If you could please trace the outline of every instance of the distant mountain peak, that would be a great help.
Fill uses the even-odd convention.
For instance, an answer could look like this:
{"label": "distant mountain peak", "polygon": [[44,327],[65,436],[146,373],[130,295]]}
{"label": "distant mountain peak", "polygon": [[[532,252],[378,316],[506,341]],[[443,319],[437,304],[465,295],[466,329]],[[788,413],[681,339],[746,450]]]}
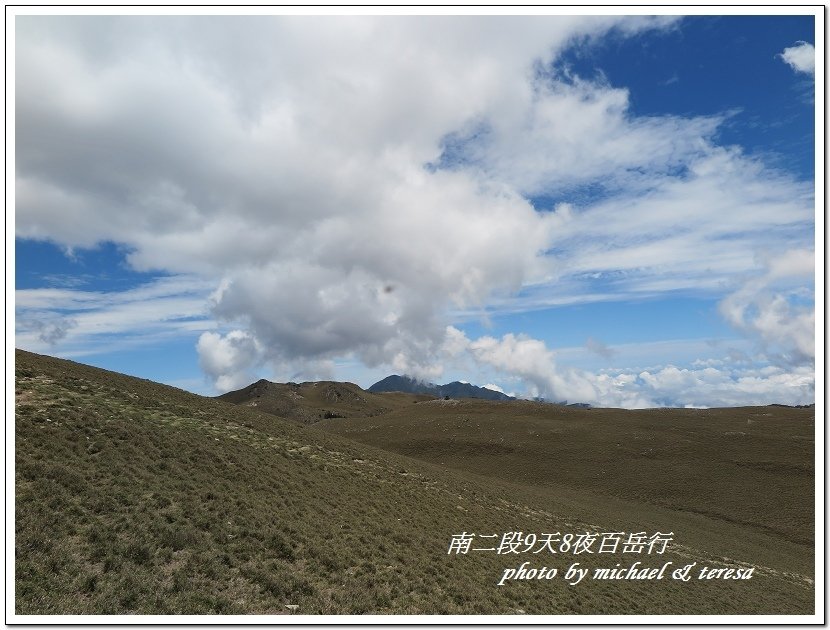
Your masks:
{"label": "distant mountain peak", "polygon": [[400,392],[416,394],[426,394],[438,397],[461,398],[473,398],[491,400],[510,400],[514,398],[500,392],[461,381],[456,381],[442,385],[438,385],[421,381],[409,376],[391,375],[369,387],[367,391],[374,393],[389,392]]}

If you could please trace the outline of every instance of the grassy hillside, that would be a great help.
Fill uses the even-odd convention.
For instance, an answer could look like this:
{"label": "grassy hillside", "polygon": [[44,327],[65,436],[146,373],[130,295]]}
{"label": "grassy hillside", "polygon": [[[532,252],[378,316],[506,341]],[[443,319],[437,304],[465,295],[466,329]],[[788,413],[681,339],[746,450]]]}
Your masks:
{"label": "grassy hillside", "polygon": [[792,408],[777,406],[715,409],[652,409],[648,410],[578,409],[530,402],[486,403],[470,400],[424,402],[385,417],[328,421],[320,425],[328,431],[449,467],[556,491],[563,488],[697,514],[775,536],[781,540],[810,548],[814,539],[814,408]]}
{"label": "grassy hillside", "polygon": [[[258,411],[78,364],[18,351],[16,356],[15,473],[15,609],[18,614],[170,613],[491,614],[642,613],[813,613],[812,572],[793,541],[772,549],[773,535],[689,513],[674,521],[675,513],[657,505],[647,513],[631,502],[609,498],[597,502],[567,488],[551,489],[422,461],[301,426]],[[676,538],[664,556],[499,555],[491,552],[448,555],[448,541],[457,533],[626,531],[653,530],[669,524]],[[648,565],[700,563],[716,566],[758,565],[752,580],[632,581],[586,581],[572,587],[562,579],[496,584],[505,569],[526,562],[563,568],[577,561],[590,568],[630,564],[634,558]]]}

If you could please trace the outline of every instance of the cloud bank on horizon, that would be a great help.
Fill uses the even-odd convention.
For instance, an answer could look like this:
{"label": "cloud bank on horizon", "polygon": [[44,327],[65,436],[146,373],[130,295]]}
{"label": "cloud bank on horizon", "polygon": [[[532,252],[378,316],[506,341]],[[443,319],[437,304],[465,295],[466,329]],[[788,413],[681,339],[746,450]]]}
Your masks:
{"label": "cloud bank on horizon", "polygon": [[[582,77],[560,62],[563,51],[611,37],[625,39],[682,27],[679,19],[640,17],[316,18],[302,17],[16,17],[16,237],[49,241],[71,251],[112,241],[126,247],[129,268],[154,278],[129,292],[85,291],[73,287],[24,289],[17,292],[18,345],[41,351],[84,340],[141,330],[156,336],[195,333],[199,364],[218,391],[244,386],[265,366],[275,375],[330,378],[342,359],[433,380],[450,371],[479,370],[512,391],[609,406],[712,405],[814,402],[814,184],[719,139],[734,113],[636,115],[628,88],[611,85],[602,75]],[[717,296],[720,315],[747,343],[742,357],[704,357],[695,365],[646,364],[587,371],[563,364],[553,343],[516,330],[499,335],[473,335],[465,326],[465,313],[510,314],[570,304],[603,304],[685,293]],[[795,71],[814,73],[813,46],[802,43],[780,54]],[[586,341],[587,351],[614,364],[623,356],[597,333]]]}

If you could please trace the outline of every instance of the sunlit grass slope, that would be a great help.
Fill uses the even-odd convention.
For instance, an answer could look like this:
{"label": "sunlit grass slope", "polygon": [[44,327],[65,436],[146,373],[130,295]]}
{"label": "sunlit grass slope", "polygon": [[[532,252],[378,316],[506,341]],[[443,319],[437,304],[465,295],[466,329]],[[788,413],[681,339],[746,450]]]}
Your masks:
{"label": "sunlit grass slope", "polygon": [[[811,613],[814,595],[805,569],[783,566],[787,550],[771,553],[751,581],[586,582],[570,587],[563,579],[496,584],[504,569],[526,561],[564,568],[576,560],[591,568],[631,562],[632,557],[498,555],[493,553],[446,554],[451,536],[463,532],[575,532],[619,527],[653,529],[672,513],[626,513],[626,502],[583,502],[578,492],[570,496],[464,471],[455,471],[303,427],[253,409],[193,395],[169,387],[73,363],[18,351],[16,356],[15,473],[15,609],[18,614],[171,613],[495,614],[640,613]],[[637,556],[646,564],[705,562],[712,566],[738,565],[722,558],[723,541],[705,545],[705,527],[692,520],[673,523],[684,530],[663,557]],[[763,564],[751,554],[762,546],[754,537],[735,546],[742,561]]]}

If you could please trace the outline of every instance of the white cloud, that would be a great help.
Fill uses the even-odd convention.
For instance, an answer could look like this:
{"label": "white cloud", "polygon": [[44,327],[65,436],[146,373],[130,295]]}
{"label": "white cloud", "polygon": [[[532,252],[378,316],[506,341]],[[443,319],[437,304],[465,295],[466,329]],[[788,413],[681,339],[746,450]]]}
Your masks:
{"label": "white cloud", "polygon": [[216,388],[220,391],[227,391],[243,387],[251,382],[254,370],[261,361],[262,353],[258,343],[247,331],[234,330],[225,335],[212,332],[204,332],[199,338],[197,345],[197,350],[199,354],[200,365],[205,372],[214,382]]}
{"label": "white cloud", "polygon": [[772,352],[782,352],[787,363],[812,365],[815,357],[815,311],[812,292],[804,280],[812,282],[815,270],[814,251],[798,248],[763,261],[767,271],[749,279],[720,303],[719,309],[728,322],[741,331],[756,338]]}
{"label": "white cloud", "polygon": [[541,396],[554,401],[585,402],[600,406],[630,408],[671,407],[710,407],[773,404],[807,404],[815,402],[815,375],[811,366],[784,368],[769,365],[765,367],[728,365],[721,361],[721,367],[680,368],[670,365],[640,372],[622,371],[604,371],[598,373],[558,367],[553,358],[554,354],[541,341],[526,339],[518,340],[508,335],[502,341],[486,338],[471,342],[471,350],[477,360],[496,366],[503,374],[518,376],[532,385],[524,396]]}
{"label": "white cloud", "polygon": [[687,164],[688,170],[678,177],[654,177],[648,191],[635,190],[624,192],[575,212],[555,231],[552,245],[556,250],[557,272],[541,289],[548,297],[565,299],[573,295],[589,301],[599,287],[618,298],[657,295],[670,291],[721,291],[735,276],[758,268],[757,252],[804,246],[812,241],[814,206],[811,184],[797,182],[788,176],[770,170],[733,149],[723,149],[711,146],[705,156],[692,158]]}
{"label": "white cloud", "polygon": [[15,292],[16,325],[15,346],[35,352],[57,353],[66,357],[81,357],[88,354],[103,353],[125,348],[143,346],[184,334],[190,335],[216,327],[215,321],[209,316],[207,299],[212,282],[194,276],[176,276],[160,278],[128,290],[104,292],[75,289],[20,289]]}
{"label": "white cloud", "polygon": [[[443,358],[448,365],[461,365],[468,361],[464,370],[484,373],[489,369],[501,379],[524,386],[509,394],[526,398],[541,397],[554,402],[589,403],[597,406],[629,408],[674,407],[705,407],[772,404],[807,404],[815,402],[815,375],[811,365],[778,366],[770,363],[761,356],[750,357],[732,346],[718,343],[706,344],[715,354],[706,360],[692,361],[691,368],[668,364],[639,368],[592,370],[563,366],[557,359],[558,353],[547,346],[543,341],[523,335],[506,334],[499,339],[487,335],[473,340],[464,337],[463,350],[461,340],[455,335],[456,355]],[[691,344],[699,353],[702,340],[660,342],[676,348]],[[505,391],[492,383],[485,386],[496,391]],[[618,346],[625,352],[628,346]]]}
{"label": "white cloud", "polygon": [[690,370],[668,366],[656,372],[644,372],[638,375],[637,381],[642,382],[641,388],[644,394],[661,405],[707,407],[777,404],[809,404],[815,402],[815,376],[811,367],[802,366],[787,370],[782,368],[774,367],[736,371],[708,368]]}
{"label": "white cloud", "polygon": [[815,50],[813,45],[807,42],[800,41],[791,47],[785,48],[783,52],[779,55],[785,63],[791,66],[794,71],[808,74],[812,76],[815,72]]}
{"label": "white cloud", "polygon": [[643,186],[643,176],[665,175],[688,163],[693,158],[705,155],[710,148],[708,141],[722,121],[720,117],[683,118],[670,116],[631,118],[629,111],[629,95],[626,89],[612,87],[597,81],[556,75],[538,80],[532,100],[515,109],[513,117],[489,118],[481,129],[474,129],[475,135],[457,147],[462,166],[470,162],[490,179],[505,182],[525,194],[539,194],[552,191],[560,192],[601,181],[603,186],[614,189]]}
{"label": "white cloud", "polygon": [[540,396],[557,401],[567,399],[573,402],[599,402],[600,393],[592,382],[582,373],[576,370],[556,366],[555,355],[542,341],[525,336],[508,333],[500,340],[487,336],[472,341],[469,346],[469,351],[477,362],[490,365],[503,373],[519,377],[531,386],[530,395]]}

